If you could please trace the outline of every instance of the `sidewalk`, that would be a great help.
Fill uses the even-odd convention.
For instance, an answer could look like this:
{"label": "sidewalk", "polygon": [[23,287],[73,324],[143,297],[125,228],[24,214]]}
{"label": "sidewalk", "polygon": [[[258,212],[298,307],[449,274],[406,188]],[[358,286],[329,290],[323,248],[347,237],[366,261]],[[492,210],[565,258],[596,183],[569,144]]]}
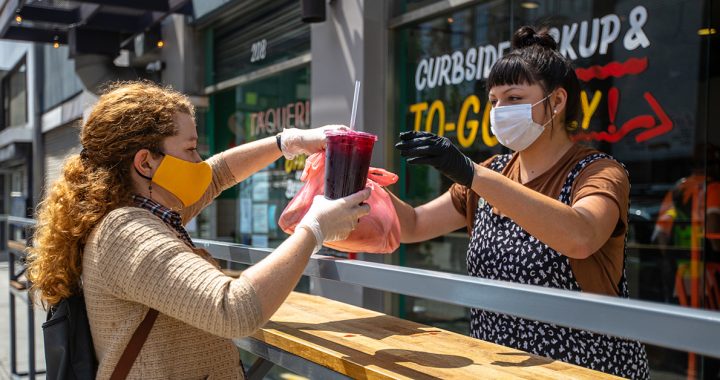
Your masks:
{"label": "sidewalk", "polygon": [[[9,297],[8,262],[3,260],[0,264],[0,319],[1,323],[0,330],[0,380],[10,379],[10,360],[9,356],[10,344]],[[16,347],[17,365],[20,372],[26,372],[28,368],[28,344],[26,310],[26,304],[22,301],[16,298],[16,321],[17,343]],[[42,334],[41,325],[45,318],[45,313],[42,308],[36,306],[35,311],[35,322],[36,365],[36,370],[44,370],[45,366],[44,360]],[[45,379],[45,375],[38,375],[35,379]]]}

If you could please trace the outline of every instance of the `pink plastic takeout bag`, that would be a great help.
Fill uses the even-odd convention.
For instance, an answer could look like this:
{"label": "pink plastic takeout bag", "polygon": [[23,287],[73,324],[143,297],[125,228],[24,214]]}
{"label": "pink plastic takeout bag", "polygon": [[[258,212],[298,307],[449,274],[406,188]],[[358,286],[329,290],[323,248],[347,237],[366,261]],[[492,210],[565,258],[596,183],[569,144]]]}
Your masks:
{"label": "pink plastic takeout bag", "polygon": [[[383,169],[370,167],[366,186],[372,190],[371,197],[365,202],[371,206],[370,214],[362,217],[355,230],[344,241],[326,242],[324,246],[344,252],[391,253],[399,247],[400,241],[400,224],[390,196],[382,187],[396,183],[398,179],[397,175]],[[312,155],[306,160],[305,167],[300,179],[305,183],[285,209],[279,219],[278,224],[285,233],[293,233],[297,225],[309,209],[315,196],[324,194],[325,166],[325,153],[321,152]]]}

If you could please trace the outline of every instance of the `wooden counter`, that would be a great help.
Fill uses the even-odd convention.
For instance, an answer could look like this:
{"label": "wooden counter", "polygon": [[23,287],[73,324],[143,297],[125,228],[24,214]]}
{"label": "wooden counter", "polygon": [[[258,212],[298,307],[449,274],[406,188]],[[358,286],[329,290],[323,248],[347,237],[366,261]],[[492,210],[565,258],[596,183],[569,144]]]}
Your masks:
{"label": "wooden counter", "polygon": [[510,378],[533,379],[614,379],[618,377],[533,355],[444,330],[401,319],[320,297],[297,293],[293,293],[263,329],[254,334],[254,338],[355,379],[506,379]]}

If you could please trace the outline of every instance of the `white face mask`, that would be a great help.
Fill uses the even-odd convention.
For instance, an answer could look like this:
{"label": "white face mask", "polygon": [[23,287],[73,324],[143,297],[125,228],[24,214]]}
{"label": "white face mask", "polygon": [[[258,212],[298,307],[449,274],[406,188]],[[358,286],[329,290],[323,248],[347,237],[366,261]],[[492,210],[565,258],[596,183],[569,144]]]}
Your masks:
{"label": "white face mask", "polygon": [[542,133],[545,127],[552,119],[543,125],[536,123],[532,118],[532,108],[549,97],[549,95],[534,104],[524,104],[496,107],[492,108],[490,113],[491,129],[493,133],[501,144],[515,151],[521,151],[532,145]]}

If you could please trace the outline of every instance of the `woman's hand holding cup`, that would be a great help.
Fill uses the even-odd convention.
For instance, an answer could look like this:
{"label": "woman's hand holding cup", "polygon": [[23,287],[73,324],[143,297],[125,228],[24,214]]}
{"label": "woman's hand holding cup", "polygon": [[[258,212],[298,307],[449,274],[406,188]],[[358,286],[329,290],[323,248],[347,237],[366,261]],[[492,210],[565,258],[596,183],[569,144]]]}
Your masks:
{"label": "woman's hand holding cup", "polygon": [[292,128],[284,129],[281,135],[281,150],[286,159],[292,159],[300,154],[313,154],[324,150],[326,145],[326,140],[325,131],[346,130],[349,128],[342,125],[327,125],[322,127],[310,129],[304,129]]}
{"label": "woman's hand holding cup", "polygon": [[370,206],[362,203],[370,197],[371,191],[368,187],[365,189],[346,197],[334,200],[330,200],[321,195],[315,197],[310,208],[296,228],[305,228],[311,232],[315,236],[316,242],[316,246],[313,253],[319,251],[324,242],[338,241],[346,239],[358,224],[360,218],[370,212]]}

